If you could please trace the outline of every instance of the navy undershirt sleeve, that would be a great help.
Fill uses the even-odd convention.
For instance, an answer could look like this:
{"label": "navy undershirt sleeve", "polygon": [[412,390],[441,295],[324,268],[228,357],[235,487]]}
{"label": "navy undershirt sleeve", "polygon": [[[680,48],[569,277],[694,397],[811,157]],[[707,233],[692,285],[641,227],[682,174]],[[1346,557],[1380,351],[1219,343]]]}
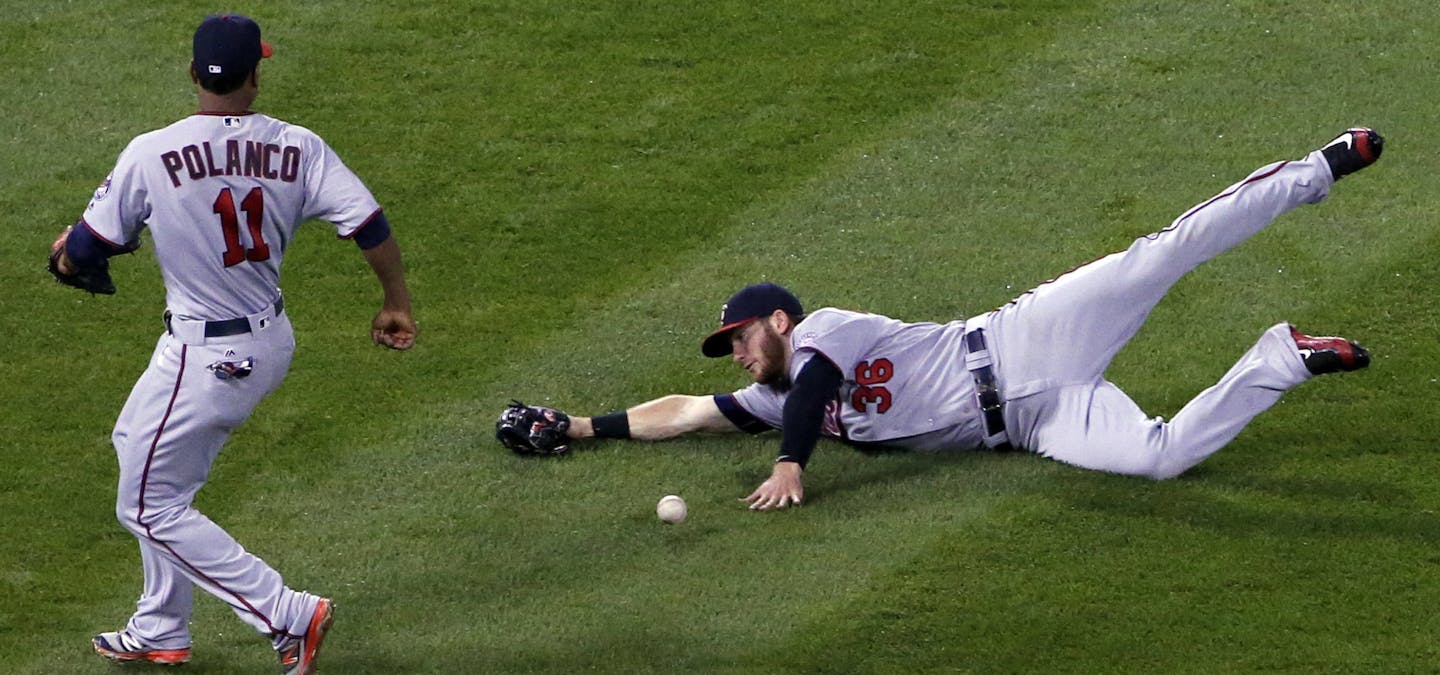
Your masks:
{"label": "navy undershirt sleeve", "polygon": [[738,403],[733,394],[714,394],[713,399],[721,413],[739,429],[748,433],[755,434],[770,430],[770,426],[753,415]]}
{"label": "navy undershirt sleeve", "polygon": [[821,435],[826,405],[837,398],[837,393],[844,380],[843,374],[833,362],[818,353],[804,365],[796,378],[785,402],[783,412],[781,453],[777,461],[797,462],[804,469]]}
{"label": "navy undershirt sleeve", "polygon": [[369,221],[354,233],[353,239],[362,250],[368,250],[381,244],[391,236],[391,228],[382,210],[377,212]]}
{"label": "navy undershirt sleeve", "polygon": [[127,252],[125,248],[119,248],[100,238],[83,221],[73,226],[65,242],[65,253],[71,264],[78,268],[87,269],[99,266],[107,259],[121,253]]}

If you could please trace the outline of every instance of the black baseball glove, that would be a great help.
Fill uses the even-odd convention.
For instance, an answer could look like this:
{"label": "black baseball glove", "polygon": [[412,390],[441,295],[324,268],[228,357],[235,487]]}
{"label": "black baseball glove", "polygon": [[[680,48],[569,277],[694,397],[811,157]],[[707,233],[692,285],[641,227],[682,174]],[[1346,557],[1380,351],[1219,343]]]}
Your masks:
{"label": "black baseball glove", "polygon": [[116,289],[108,271],[108,260],[101,260],[99,264],[88,268],[78,268],[70,274],[63,273],[59,267],[59,261],[62,249],[55,249],[50,253],[47,269],[59,283],[90,292],[92,295],[97,294],[114,295]]}
{"label": "black baseball glove", "polygon": [[552,456],[565,454],[569,450],[567,432],[570,426],[570,417],[563,412],[549,408],[528,405],[513,399],[510,404],[500,415],[496,424],[496,437],[504,445],[517,454],[530,455]]}
{"label": "black baseball glove", "polygon": [[[109,274],[109,263],[107,259],[102,258],[99,263],[88,267],[78,267],[71,262],[72,270],[69,274],[61,271],[59,263],[72,227],[63,230],[53,243],[46,268],[59,283],[95,294],[113,295],[117,290]],[[119,253],[131,253],[141,246],[138,236],[117,249]]]}

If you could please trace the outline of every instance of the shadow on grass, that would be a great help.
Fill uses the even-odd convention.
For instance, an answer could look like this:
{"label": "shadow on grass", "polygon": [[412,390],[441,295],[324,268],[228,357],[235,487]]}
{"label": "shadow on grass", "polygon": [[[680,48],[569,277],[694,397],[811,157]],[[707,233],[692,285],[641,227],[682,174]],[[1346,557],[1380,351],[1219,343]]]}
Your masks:
{"label": "shadow on grass", "polygon": [[[822,504],[828,501],[847,501],[858,495],[914,482],[933,476],[938,480],[957,471],[967,472],[985,468],[984,463],[1000,461],[1006,454],[983,451],[964,451],[937,453],[926,453],[889,449],[861,449],[835,444],[826,447],[826,458],[812,462],[805,472],[805,501],[807,505]],[[734,473],[736,486],[747,494],[765,481],[771,473],[768,465],[758,463],[738,468]]]}
{"label": "shadow on grass", "polygon": [[1072,508],[1115,517],[1163,521],[1237,537],[1261,536],[1304,540],[1322,538],[1349,540],[1386,539],[1433,544],[1440,540],[1440,514],[1419,507],[1415,495],[1384,482],[1353,478],[1320,477],[1292,478],[1253,475],[1235,476],[1212,471],[1196,470],[1179,479],[1162,482],[1141,482],[1121,476],[1088,475],[1070,482],[1067,489],[1054,491],[1050,496]]}

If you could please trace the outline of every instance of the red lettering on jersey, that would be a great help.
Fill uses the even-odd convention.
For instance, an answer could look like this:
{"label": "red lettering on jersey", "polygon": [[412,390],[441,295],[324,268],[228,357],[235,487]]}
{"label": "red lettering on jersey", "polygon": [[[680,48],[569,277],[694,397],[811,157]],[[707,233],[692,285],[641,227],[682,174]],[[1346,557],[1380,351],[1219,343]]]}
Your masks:
{"label": "red lettering on jersey", "polygon": [[258,187],[252,189],[241,202],[239,210],[246,214],[246,227],[250,234],[252,247],[247,249],[242,245],[239,230],[239,219],[231,191],[229,187],[221,189],[213,206],[213,212],[220,216],[221,226],[225,247],[222,257],[222,262],[227,268],[245,261],[258,262],[269,260],[270,250],[263,238],[264,192]]}
{"label": "red lettering on jersey", "polygon": [[822,421],[822,433],[830,437],[837,438],[842,438],[840,419],[841,413],[841,405],[838,400],[833,400],[826,403],[824,418]]}
{"label": "red lettering on jersey", "polygon": [[179,152],[175,151],[163,153],[160,158],[163,164],[170,176],[173,186],[178,188],[181,184],[178,174],[183,165]]}
{"label": "red lettering on jersey", "polygon": [[883,385],[893,377],[894,369],[892,362],[885,358],[878,358],[872,361],[857,364],[854,375],[858,386],[852,395],[851,404],[857,411],[867,412],[869,404],[876,404],[876,414],[885,414],[893,404],[891,392]]}

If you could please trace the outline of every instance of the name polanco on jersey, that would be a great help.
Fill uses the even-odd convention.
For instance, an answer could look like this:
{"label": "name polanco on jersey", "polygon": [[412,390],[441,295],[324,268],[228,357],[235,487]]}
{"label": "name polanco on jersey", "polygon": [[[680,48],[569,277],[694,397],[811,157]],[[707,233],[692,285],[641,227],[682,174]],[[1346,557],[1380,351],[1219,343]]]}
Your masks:
{"label": "name polanco on jersey", "polygon": [[223,159],[217,163],[217,158],[210,142],[187,145],[180,149],[163,153],[160,158],[170,177],[173,187],[181,187],[183,176],[195,180],[218,176],[244,176],[291,182],[297,181],[300,171],[301,151],[298,146],[281,146],[277,144],[252,141],[228,140],[225,144]]}

